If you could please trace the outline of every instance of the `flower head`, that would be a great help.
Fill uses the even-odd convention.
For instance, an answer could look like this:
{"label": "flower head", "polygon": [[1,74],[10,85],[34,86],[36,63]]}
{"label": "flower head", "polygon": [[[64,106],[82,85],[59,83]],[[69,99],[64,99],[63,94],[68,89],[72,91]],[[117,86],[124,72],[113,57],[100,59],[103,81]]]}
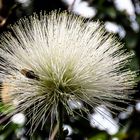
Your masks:
{"label": "flower head", "polygon": [[[6,33],[1,37],[0,50],[1,61],[0,62],[0,77],[4,83],[9,83],[8,92],[11,99],[6,101],[10,104],[12,100],[17,103],[14,113],[25,111],[29,114],[33,114],[30,121],[37,127],[41,122],[43,126],[49,115],[57,116],[57,107],[60,102],[66,110],[68,115],[74,115],[73,109],[69,103],[73,101],[78,104],[80,102],[87,104],[93,108],[99,104],[103,104],[110,108],[121,109],[111,103],[111,101],[123,102],[124,99],[128,99],[128,92],[132,91],[134,84],[135,73],[130,71],[126,66],[133,54],[128,53],[127,51],[123,49],[123,45],[112,35],[106,32],[103,27],[99,22],[87,23],[80,17],[70,14],[66,12],[62,13],[51,12],[49,15],[33,16],[28,19],[25,18],[19,21],[18,23],[11,27],[12,32]],[[89,110],[81,109],[87,112]]]}

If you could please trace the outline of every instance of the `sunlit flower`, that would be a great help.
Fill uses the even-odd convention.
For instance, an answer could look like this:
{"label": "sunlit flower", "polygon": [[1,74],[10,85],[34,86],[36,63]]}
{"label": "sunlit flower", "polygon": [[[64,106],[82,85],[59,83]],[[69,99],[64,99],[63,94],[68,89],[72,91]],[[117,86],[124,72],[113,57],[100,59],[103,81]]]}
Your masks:
{"label": "sunlit flower", "polygon": [[19,21],[18,23],[11,27],[12,32],[5,33],[1,36],[0,47],[0,56],[2,57],[0,63],[0,78],[4,83],[9,84],[7,91],[4,89],[4,85],[2,90],[8,92],[9,96],[7,101],[6,99],[7,104],[15,103],[16,108],[8,114],[11,115],[20,112],[25,112],[32,118],[28,121],[32,123],[33,132],[40,123],[43,127],[46,122],[49,115],[57,119],[57,108],[59,103],[62,104],[68,115],[74,116],[76,112],[75,112],[71,103],[74,104],[80,105],[79,109],[87,113],[89,111],[83,106],[86,104],[93,108],[98,105],[102,104],[111,109],[121,110],[122,108],[115,106],[111,101],[119,102],[123,102],[123,100],[128,99],[128,93],[131,93],[135,84],[134,80],[135,76],[135,72],[131,72],[127,67],[127,63],[128,63],[133,54],[123,49],[123,45],[112,35],[106,32],[103,27],[99,22],[85,22],[83,18],[65,12],[63,13],[52,12],[48,15],[41,15],[39,16],[35,15],[27,19],[25,18]]}

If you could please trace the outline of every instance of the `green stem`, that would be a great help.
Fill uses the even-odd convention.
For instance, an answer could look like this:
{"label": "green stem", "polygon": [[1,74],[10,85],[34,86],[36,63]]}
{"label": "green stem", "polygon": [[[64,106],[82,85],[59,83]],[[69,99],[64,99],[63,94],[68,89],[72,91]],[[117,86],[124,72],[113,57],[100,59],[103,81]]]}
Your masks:
{"label": "green stem", "polygon": [[63,106],[61,102],[59,100],[57,111],[58,109],[58,123],[59,127],[58,134],[58,140],[64,140],[63,127]]}

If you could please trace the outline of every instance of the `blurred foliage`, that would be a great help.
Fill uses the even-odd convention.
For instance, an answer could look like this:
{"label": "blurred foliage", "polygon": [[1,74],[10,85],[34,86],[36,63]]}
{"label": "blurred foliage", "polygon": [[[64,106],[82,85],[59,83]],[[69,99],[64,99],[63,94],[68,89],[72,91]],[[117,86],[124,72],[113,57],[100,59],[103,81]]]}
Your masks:
{"label": "blurred foliage", "polygon": [[[136,55],[130,64],[131,69],[138,71],[138,74],[139,75],[140,63],[140,29],[135,30],[133,26],[134,22],[140,27],[140,11],[137,10],[139,4],[140,9],[140,4],[138,0],[132,0],[133,5],[135,10],[133,15],[128,14],[126,10],[120,12],[116,7],[113,0],[84,0],[89,3],[89,6],[96,8],[96,14],[91,20],[99,20],[105,22],[107,21],[115,23],[123,28],[125,32],[125,36],[120,40],[125,44],[125,48],[129,51],[134,51]],[[86,140],[84,139],[93,140],[113,140],[113,138],[118,138],[118,140],[140,140],[140,112],[135,109],[135,102],[133,102],[134,107],[132,112],[129,116],[124,119],[118,118],[120,126],[119,131],[114,135],[109,135],[106,131],[100,130],[96,128],[91,127],[90,122],[84,119],[77,116],[73,118],[65,116],[64,123],[68,125],[73,129],[73,133],[67,136],[67,140]],[[0,0],[0,32],[9,30],[8,25],[15,23],[19,19],[24,16],[28,16],[35,12],[40,12],[40,10],[44,10],[48,12],[55,9],[68,10],[70,6],[68,6],[60,0],[4,0]],[[20,126],[11,122],[9,124],[10,118],[4,115],[1,105],[0,108],[1,115],[0,120],[0,140],[29,140],[30,137],[27,133],[29,129],[28,125],[24,126]],[[46,140],[48,139],[50,124],[47,124],[41,131],[39,127],[32,137],[33,140]],[[139,84],[136,88],[138,92],[134,95],[134,99],[140,100],[139,90],[140,92],[140,87]],[[137,81],[140,81],[140,75],[138,76]]]}

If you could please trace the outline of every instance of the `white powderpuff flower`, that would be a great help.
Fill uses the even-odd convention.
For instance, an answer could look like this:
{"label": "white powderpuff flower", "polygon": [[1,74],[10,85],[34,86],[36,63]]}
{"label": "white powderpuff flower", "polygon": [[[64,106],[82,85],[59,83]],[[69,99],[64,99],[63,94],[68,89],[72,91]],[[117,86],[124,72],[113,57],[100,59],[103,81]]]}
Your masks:
{"label": "white powderpuff flower", "polygon": [[[66,12],[61,13],[51,12],[49,15],[43,14],[31,16],[29,19],[25,18],[20,20],[17,24],[11,26],[11,32],[5,33],[1,36],[0,47],[0,54],[1,58],[0,65],[0,78],[4,83],[9,84],[8,91],[11,100],[6,100],[8,105],[12,102],[16,102],[16,106],[12,113],[7,111],[10,115],[20,112],[25,112],[32,118],[27,122],[31,122],[33,131],[37,128],[39,124],[44,125],[49,115],[54,117],[52,118],[57,118],[57,107],[60,102],[68,115],[74,115],[76,113],[69,102],[79,103],[80,101],[84,105],[80,109],[88,113],[88,109],[85,109],[84,104],[89,105],[92,109],[98,105],[103,104],[107,107],[120,110],[121,108],[114,105],[111,101],[119,102],[123,102],[123,100],[128,99],[128,93],[131,93],[135,84],[134,80],[135,76],[135,72],[130,71],[127,67],[127,64],[133,55],[134,54],[130,53],[123,49],[123,45],[112,35],[106,32],[103,27],[99,22],[85,22],[83,18],[71,14]],[[2,89],[4,90],[5,85]]]}

